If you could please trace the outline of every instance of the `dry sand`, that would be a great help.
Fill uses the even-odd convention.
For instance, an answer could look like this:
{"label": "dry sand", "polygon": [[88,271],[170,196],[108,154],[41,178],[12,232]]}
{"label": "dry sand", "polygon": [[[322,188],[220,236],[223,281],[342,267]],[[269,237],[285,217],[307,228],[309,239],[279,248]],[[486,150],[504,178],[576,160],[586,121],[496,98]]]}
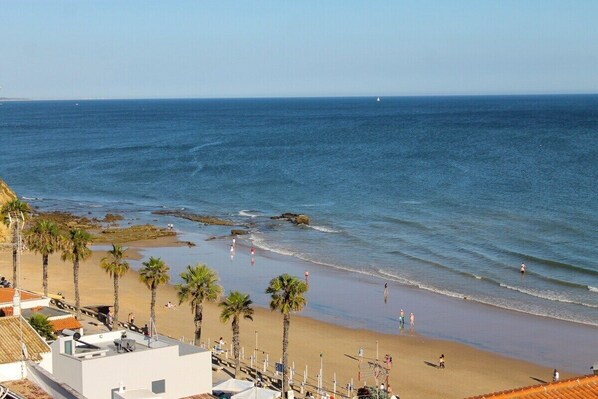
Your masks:
{"label": "dry sand", "polygon": [[[359,348],[364,348],[366,358],[376,358],[376,346],[381,360],[387,352],[394,358],[389,380],[394,393],[403,399],[416,398],[458,398],[534,384],[539,380],[549,381],[552,369],[512,359],[457,343],[432,339],[417,335],[387,335],[369,331],[345,328],[303,317],[298,314],[291,317],[289,361],[294,362],[297,372],[301,374],[307,364],[310,383],[314,383],[322,354],[325,384],[331,387],[334,372],[340,393],[345,393],[344,388],[353,377],[355,387],[363,386],[364,380],[358,381],[358,362],[354,359]],[[270,366],[281,357],[282,339],[282,315],[257,307],[253,321],[245,320],[241,321],[241,342],[247,356],[253,352],[257,330],[259,349],[269,354]],[[157,298],[157,326],[159,332],[177,338],[191,339],[193,335],[193,318],[189,304],[181,304],[176,310],[162,307],[168,300],[177,303],[175,287],[169,284],[159,288]],[[82,305],[113,304],[113,281],[99,266],[99,259],[106,254],[100,251],[81,265],[80,284]],[[149,313],[150,292],[138,279],[137,273],[131,270],[120,282],[120,319],[126,319],[129,312],[135,313],[137,325],[143,326],[147,321]],[[49,272],[49,288],[51,293],[62,292],[68,301],[73,299],[72,265],[61,261],[58,255],[50,257]],[[231,343],[231,326],[219,322],[219,307],[209,303],[204,309],[202,341],[212,343],[222,335],[227,343]],[[21,286],[26,289],[41,291],[41,255],[23,254]],[[147,242],[132,243],[128,246],[135,252],[135,247],[177,245],[175,239],[166,238]],[[13,275],[9,263],[10,254],[3,255],[0,264],[0,275]],[[446,357],[446,370],[433,367],[441,353]],[[374,377],[368,376],[364,378],[368,384],[374,384]]]}

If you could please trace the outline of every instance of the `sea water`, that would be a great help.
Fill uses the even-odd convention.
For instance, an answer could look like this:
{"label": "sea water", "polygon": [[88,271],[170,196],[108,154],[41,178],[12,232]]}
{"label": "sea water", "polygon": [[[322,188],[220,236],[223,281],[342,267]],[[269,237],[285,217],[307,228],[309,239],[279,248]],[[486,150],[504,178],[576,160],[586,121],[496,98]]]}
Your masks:
{"label": "sea water", "polygon": [[[329,268],[369,275],[444,295],[517,311],[598,326],[598,96],[573,96],[438,97],[356,98],[58,101],[4,102],[0,108],[0,177],[36,207],[87,212],[123,211],[151,217],[152,210],[176,209],[224,218],[249,226],[251,242],[261,250],[286,255]],[[312,224],[300,227],[269,219],[284,212],[306,213]],[[223,235],[226,229],[210,226],[205,231]],[[519,264],[527,264],[526,276],[519,275]]]}

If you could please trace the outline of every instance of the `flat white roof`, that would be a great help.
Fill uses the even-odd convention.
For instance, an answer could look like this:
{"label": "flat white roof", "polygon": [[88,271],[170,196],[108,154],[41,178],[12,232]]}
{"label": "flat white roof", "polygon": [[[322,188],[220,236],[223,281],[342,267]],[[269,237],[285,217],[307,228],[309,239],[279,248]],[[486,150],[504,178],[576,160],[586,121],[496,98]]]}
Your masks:
{"label": "flat white roof", "polygon": [[122,392],[116,392],[115,395],[117,398],[119,397],[123,399],[161,399],[161,396],[152,392],[148,390],[142,389],[137,390],[126,390]]}

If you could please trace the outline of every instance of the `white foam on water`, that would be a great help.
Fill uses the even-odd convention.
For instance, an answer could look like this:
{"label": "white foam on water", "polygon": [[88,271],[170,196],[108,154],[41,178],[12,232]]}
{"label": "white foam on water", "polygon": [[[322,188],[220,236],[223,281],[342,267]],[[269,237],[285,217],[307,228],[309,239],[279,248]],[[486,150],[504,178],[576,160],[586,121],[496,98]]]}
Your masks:
{"label": "white foam on water", "polygon": [[304,225],[305,227],[313,229],[321,232],[332,233],[339,233],[342,231],[337,230],[327,227],[315,225]]}
{"label": "white foam on water", "polygon": [[260,216],[259,215],[255,213],[250,213],[253,211],[247,210],[242,210],[238,212],[239,216],[249,217],[254,218],[258,216]]}
{"label": "white foam on water", "polygon": [[524,294],[547,300],[565,303],[569,303],[583,306],[593,308],[598,308],[598,305],[581,302],[573,300],[564,296],[553,291],[538,291],[515,287],[502,283],[498,284],[504,288],[520,292]]}

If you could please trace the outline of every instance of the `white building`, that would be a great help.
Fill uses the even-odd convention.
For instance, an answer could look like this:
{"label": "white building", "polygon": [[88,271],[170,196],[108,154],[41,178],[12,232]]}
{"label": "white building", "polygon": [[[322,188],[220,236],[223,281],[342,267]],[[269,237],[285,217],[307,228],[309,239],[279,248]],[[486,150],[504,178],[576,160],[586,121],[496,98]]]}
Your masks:
{"label": "white building", "polygon": [[89,399],[148,398],[174,399],[211,392],[212,386],[211,353],[210,351],[169,338],[161,336],[150,338],[138,333],[127,331],[125,339],[121,336],[122,330],[80,337],[77,333],[73,336],[61,336],[51,345],[52,353],[52,373],[56,379],[68,385]]}

